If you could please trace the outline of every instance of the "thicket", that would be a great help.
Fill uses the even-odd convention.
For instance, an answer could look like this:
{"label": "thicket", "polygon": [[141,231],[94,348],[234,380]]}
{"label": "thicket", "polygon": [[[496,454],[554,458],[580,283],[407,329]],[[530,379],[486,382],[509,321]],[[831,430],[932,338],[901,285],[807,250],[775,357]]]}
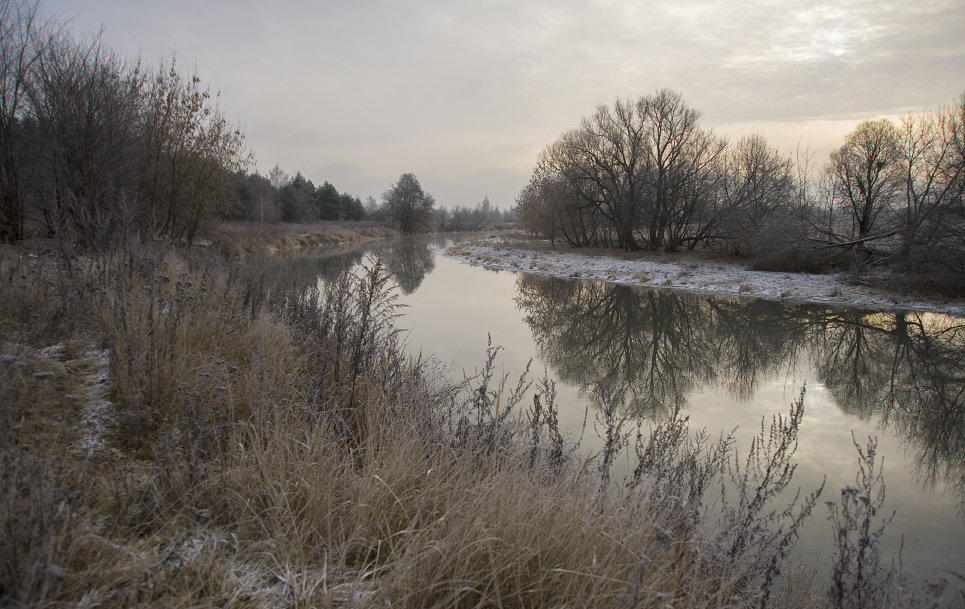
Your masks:
{"label": "thicket", "polygon": [[530,181],[517,198],[520,221],[534,234],[577,247],[617,247],[627,250],[707,247],[734,254],[752,256],[761,268],[815,271],[847,267],[862,271],[872,265],[887,266],[937,282],[944,291],[961,292],[965,287],[965,97],[932,111],[908,115],[896,123],[886,119],[864,121],[848,134],[843,145],[830,156],[822,173],[814,174],[814,156],[805,152],[792,159],[755,133],[730,143],[701,125],[699,112],[687,104],[680,92],[661,90],[635,100],[617,100],[612,107],[603,106],[542,151]]}
{"label": "thicket", "polygon": [[38,13],[38,5],[14,0],[0,6],[0,84],[4,98],[0,111],[0,235],[9,243],[37,235],[87,247],[100,247],[131,234],[160,235],[173,240],[192,242],[223,209],[231,179],[248,167],[251,158],[240,129],[226,119],[214,95],[196,74],[184,75],[173,60],[154,69],[122,58],[109,49],[98,36],[80,38]]}
{"label": "thicket", "polygon": [[191,243],[221,220],[246,220],[264,223],[365,219],[366,213],[359,198],[339,191],[328,181],[317,187],[299,173],[291,178],[276,166],[267,176],[249,172],[254,161],[240,128],[225,117],[219,98],[195,73],[184,73],[173,59],[155,67],[120,57],[99,36],[77,37],[68,27],[41,14],[37,2],[11,0],[0,5],[0,240],[10,243],[33,237],[52,239],[74,246],[100,248],[135,234]]}
{"label": "thicket", "polygon": [[[850,521],[875,523],[877,476],[865,475],[848,491],[835,525],[845,531],[833,592],[787,560],[800,521],[816,505],[816,491],[795,502],[793,456],[803,403],[797,400],[787,416],[765,422],[749,454],[737,455],[731,439],[692,432],[681,415],[637,428],[616,411],[601,410],[598,423],[607,440],[601,453],[587,456],[562,436],[552,382],[502,378],[494,370],[496,347],[489,347],[480,370],[459,381],[447,379],[428,361],[408,354],[394,325],[395,293],[384,264],[378,258],[321,286],[310,270],[268,259],[237,264],[154,242],[132,241],[107,253],[82,258],[38,257],[5,248],[0,264],[0,605],[21,607],[146,606],[661,607],[908,607],[931,598],[870,552],[877,539]],[[610,479],[614,455],[629,450],[636,464],[626,480]],[[882,582],[869,597],[867,581]]]}

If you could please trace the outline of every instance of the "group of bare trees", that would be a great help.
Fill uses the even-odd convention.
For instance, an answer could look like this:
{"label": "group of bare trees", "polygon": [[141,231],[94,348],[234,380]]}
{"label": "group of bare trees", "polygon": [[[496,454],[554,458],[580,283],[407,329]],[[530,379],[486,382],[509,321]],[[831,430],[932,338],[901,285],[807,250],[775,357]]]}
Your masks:
{"label": "group of bare trees", "polygon": [[676,91],[660,90],[636,100],[617,100],[612,107],[603,106],[540,153],[535,172],[517,199],[520,222],[534,233],[578,247],[595,246],[673,250],[700,245],[718,247],[737,254],[776,255],[779,264],[819,259],[826,264],[847,262],[861,265],[884,260],[920,267],[950,269],[965,276],[965,209],[962,202],[965,150],[965,97],[949,107],[906,117],[898,125],[887,119],[861,122],[847,137],[843,146],[831,155],[821,176],[811,175],[813,156],[805,154],[793,159],[777,150],[760,135],[749,135],[730,143],[700,125],[700,115]]}
{"label": "group of bare trees", "polygon": [[576,246],[615,245],[627,250],[636,250],[643,246],[674,250],[685,244],[691,245],[715,235],[718,217],[715,198],[709,195],[720,189],[722,174],[718,169],[726,156],[726,143],[699,125],[699,113],[688,106],[679,93],[662,90],[634,101],[617,101],[612,108],[600,106],[595,114],[582,120],[580,127],[565,134],[542,152],[530,183],[521,194],[518,201],[520,218],[527,225],[553,239],[558,237]]}
{"label": "group of bare trees", "polygon": [[441,231],[451,232],[475,231],[492,228],[515,226],[516,220],[515,209],[503,210],[491,204],[487,196],[482,201],[473,207],[458,205],[452,208],[440,207],[434,210],[433,219],[436,227]]}
{"label": "group of bare trees", "polygon": [[896,124],[886,119],[862,122],[848,135],[843,146],[831,155],[828,165],[827,207],[834,215],[826,232],[830,245],[854,249],[859,260],[893,259],[909,269],[952,273],[960,279],[965,275],[965,119],[965,99],[963,95],[955,104],[924,113],[906,116]]}
{"label": "group of bare trees", "polygon": [[8,243],[37,235],[89,245],[104,245],[121,232],[159,234],[175,240],[191,241],[227,200],[232,177],[247,168],[250,158],[242,133],[224,117],[214,96],[197,75],[183,76],[174,60],[153,70],[119,57],[96,36],[78,40],[64,27],[41,17],[34,2],[13,0],[0,3],[0,82],[3,95],[0,117],[0,234]]}

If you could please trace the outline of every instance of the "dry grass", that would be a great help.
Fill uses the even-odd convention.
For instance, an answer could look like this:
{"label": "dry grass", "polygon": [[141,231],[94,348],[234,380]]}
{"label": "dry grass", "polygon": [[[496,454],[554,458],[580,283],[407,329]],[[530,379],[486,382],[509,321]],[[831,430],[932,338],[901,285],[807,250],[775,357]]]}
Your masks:
{"label": "dry grass", "polygon": [[[763,597],[759,578],[744,555],[721,555],[715,537],[680,514],[659,485],[601,486],[596,467],[566,457],[556,424],[552,385],[544,381],[532,408],[519,417],[525,381],[513,389],[492,375],[491,361],[478,376],[458,383],[437,378],[433,369],[405,355],[392,324],[393,298],[378,260],[360,277],[345,275],[321,291],[285,263],[254,259],[241,266],[155,244],[133,243],[115,252],[85,259],[29,258],[7,248],[0,258],[0,460],[0,605],[23,607],[223,606],[228,607],[755,607]],[[770,597],[769,606],[822,607],[827,603],[794,576]]]}
{"label": "dry grass", "polygon": [[268,253],[281,250],[316,247],[327,247],[399,236],[399,232],[380,223],[370,222],[324,222],[304,224],[261,224],[250,222],[226,222],[210,234],[212,244],[216,250],[226,255],[241,257],[254,253]]}

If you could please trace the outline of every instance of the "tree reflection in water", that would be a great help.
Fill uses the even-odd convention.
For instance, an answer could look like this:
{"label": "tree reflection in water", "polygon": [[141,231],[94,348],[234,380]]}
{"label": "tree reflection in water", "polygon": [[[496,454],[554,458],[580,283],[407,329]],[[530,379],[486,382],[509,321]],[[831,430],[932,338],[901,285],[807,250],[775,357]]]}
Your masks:
{"label": "tree reflection in water", "polygon": [[895,430],[915,455],[921,484],[930,488],[942,481],[957,494],[960,509],[965,510],[965,369],[965,324],[960,320],[932,314],[835,310],[807,305],[788,306],[769,301],[705,298],[664,290],[649,290],[602,283],[569,281],[519,274],[516,300],[544,361],[554,368],[560,379],[579,388],[582,395],[600,409],[603,421],[621,421],[630,418],[663,416],[686,403],[686,395],[706,385],[722,388],[741,400],[752,397],[763,381],[805,357],[811,358],[819,380],[828,387],[842,411],[864,418],[874,418]]}
{"label": "tree reflection in water", "polygon": [[787,321],[785,311],[777,303],[717,301],[669,291],[647,290],[601,283],[563,281],[522,274],[518,280],[517,304],[522,311],[543,359],[555,368],[561,379],[580,388],[587,396],[602,380],[613,391],[631,396],[628,402],[635,416],[648,416],[666,412],[684,404],[686,394],[707,383],[722,386],[739,398],[750,397],[766,374],[776,371],[789,360],[804,329]]}
{"label": "tree reflection in water", "polygon": [[309,256],[300,254],[293,259],[297,265],[305,267],[316,278],[328,279],[337,276],[341,271],[357,268],[366,256],[378,256],[382,258],[386,267],[392,275],[400,290],[405,294],[411,294],[419,288],[428,273],[435,269],[435,248],[439,246],[438,239],[412,237],[414,238],[393,240],[373,246],[360,247],[356,245],[339,248],[326,248]]}
{"label": "tree reflection in water", "polygon": [[427,274],[433,270],[435,265],[434,252],[429,240],[419,239],[409,239],[393,242],[383,248],[381,254],[385,258],[386,265],[404,294],[410,294],[419,288]]}
{"label": "tree reflection in water", "polygon": [[961,320],[939,315],[915,313],[880,313],[845,312],[828,315],[815,335],[818,371],[842,408],[862,417],[874,417],[897,431],[915,454],[916,474],[923,486],[933,488],[940,482],[945,483],[958,499],[960,512],[965,510],[965,371],[962,364],[965,351],[965,324]]}

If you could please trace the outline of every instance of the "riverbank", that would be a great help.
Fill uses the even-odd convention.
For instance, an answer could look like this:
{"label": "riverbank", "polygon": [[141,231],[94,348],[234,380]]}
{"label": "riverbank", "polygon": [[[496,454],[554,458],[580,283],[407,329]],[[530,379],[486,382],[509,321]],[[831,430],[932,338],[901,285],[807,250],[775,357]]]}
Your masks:
{"label": "riverbank", "polygon": [[225,255],[240,257],[256,253],[269,254],[287,250],[315,247],[331,247],[354,244],[396,237],[400,235],[399,231],[380,223],[370,222],[342,222],[331,221],[325,222],[290,224],[283,223],[273,224],[262,224],[251,222],[225,222],[210,232],[209,238],[206,243]]}
{"label": "riverbank", "polygon": [[780,301],[813,303],[885,310],[925,311],[965,318],[965,302],[961,299],[944,299],[901,293],[887,288],[894,278],[880,272],[864,276],[860,280],[846,274],[830,274],[824,275],[760,271],[753,270],[731,260],[687,252],[672,254],[645,252],[616,256],[610,251],[590,255],[583,252],[550,247],[549,242],[499,236],[491,236],[451,247],[446,253],[450,257],[472,264],[566,278],[593,280],[722,296],[749,297]]}
{"label": "riverbank", "polygon": [[[240,609],[268,607],[549,607],[816,608],[836,607],[823,574],[785,563],[804,504],[792,512],[777,496],[786,479],[749,477],[731,506],[718,506],[702,494],[745,468],[786,472],[800,421],[800,403],[762,435],[777,445],[742,464],[727,441],[710,447],[687,430],[685,419],[667,420],[632,440],[611,428],[609,450],[590,458],[577,457],[560,435],[553,386],[536,381],[535,396],[497,376],[494,347],[480,355],[480,373],[466,380],[445,379],[426,359],[409,355],[392,323],[394,298],[387,270],[376,260],[360,275],[344,274],[324,288],[285,257],[238,261],[156,242],[130,242],[126,248],[76,259],[0,248],[0,564],[0,605],[24,607],[220,606]],[[631,441],[640,462],[631,480],[608,481],[615,446]],[[862,576],[882,593],[914,591],[899,575],[884,568]],[[908,596],[895,596],[891,607],[905,607]]]}

